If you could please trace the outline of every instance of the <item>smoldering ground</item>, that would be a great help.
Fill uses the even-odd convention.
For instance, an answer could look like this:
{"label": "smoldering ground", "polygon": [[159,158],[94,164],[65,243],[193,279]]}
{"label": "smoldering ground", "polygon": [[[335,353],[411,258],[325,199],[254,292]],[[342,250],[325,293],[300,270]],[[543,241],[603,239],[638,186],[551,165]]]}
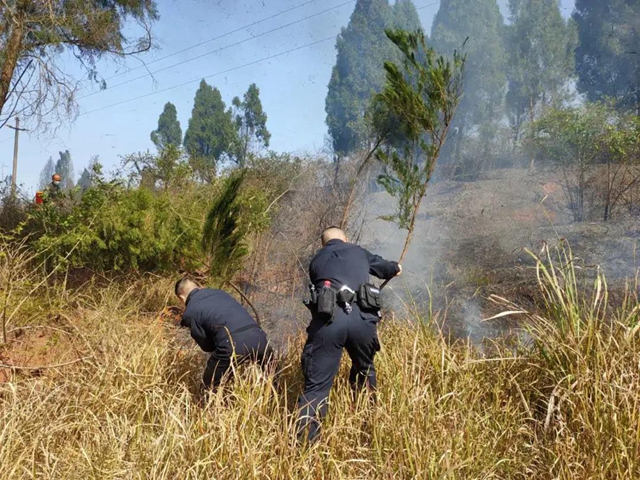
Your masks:
{"label": "smoldering ground", "polygon": [[[524,309],[535,312],[539,307],[539,287],[536,282],[535,263],[529,252],[537,254],[544,245],[554,245],[566,240],[572,248],[578,267],[584,274],[584,281],[588,283],[597,267],[601,267],[613,288],[623,292],[626,281],[633,285],[638,265],[636,254],[639,233],[637,219],[622,216],[614,222],[574,222],[563,195],[558,171],[550,167],[538,168],[535,173],[521,166],[484,172],[474,181],[441,180],[431,185],[422,205],[414,238],[404,261],[404,275],[390,283],[385,292],[386,302],[398,318],[407,317],[407,313],[422,312],[422,318],[427,318],[428,311],[439,312],[435,326],[454,339],[464,338],[479,346],[486,339],[494,339],[513,332],[522,325],[518,316],[511,316],[492,321],[483,320],[500,313],[502,307],[489,299],[492,294],[507,298]],[[400,254],[407,232],[380,217],[393,213],[395,202],[385,191],[367,193],[361,221],[363,245],[386,258],[397,259]]]}

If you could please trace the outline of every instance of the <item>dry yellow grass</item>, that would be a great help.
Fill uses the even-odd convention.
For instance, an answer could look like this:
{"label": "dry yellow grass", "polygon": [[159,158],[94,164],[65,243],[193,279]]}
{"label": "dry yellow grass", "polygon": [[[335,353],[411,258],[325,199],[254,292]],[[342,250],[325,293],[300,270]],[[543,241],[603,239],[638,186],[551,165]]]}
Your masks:
{"label": "dry yellow grass", "polygon": [[515,352],[496,347],[491,358],[481,358],[467,345],[450,346],[419,321],[386,323],[380,330],[383,349],[377,360],[380,387],[378,403],[372,407],[365,397],[353,405],[343,367],[332,394],[330,414],[325,423],[321,443],[300,451],[294,438],[295,400],[302,386],[298,360],[302,338],[294,339],[275,377],[265,378],[256,368],[243,369],[234,383],[199,406],[196,394],[203,358],[196,348],[179,350],[173,330],[148,311],[162,308],[170,283],[159,280],[153,288],[89,287],[73,293],[51,290],[28,303],[13,321],[34,324],[50,313],[62,313],[52,325],[76,347],[83,361],[33,377],[17,371],[0,389],[0,478],[238,479],[483,478],[640,478],[639,361],[636,302],[629,301],[616,312],[604,308],[606,284],[601,280],[585,291],[573,291],[571,261],[552,266],[546,258],[540,265],[540,278],[550,304],[559,306],[549,316],[536,318],[536,348]]}

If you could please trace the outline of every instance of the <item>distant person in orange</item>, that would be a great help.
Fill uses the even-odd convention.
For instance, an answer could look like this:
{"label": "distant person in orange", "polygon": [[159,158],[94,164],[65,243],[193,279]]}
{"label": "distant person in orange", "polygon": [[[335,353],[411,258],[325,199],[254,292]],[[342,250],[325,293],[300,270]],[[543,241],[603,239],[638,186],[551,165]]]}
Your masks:
{"label": "distant person in orange", "polygon": [[60,195],[61,191],[61,179],[62,181],[61,175],[56,173],[52,177],[52,182],[48,185],[45,193],[48,199],[56,199]]}

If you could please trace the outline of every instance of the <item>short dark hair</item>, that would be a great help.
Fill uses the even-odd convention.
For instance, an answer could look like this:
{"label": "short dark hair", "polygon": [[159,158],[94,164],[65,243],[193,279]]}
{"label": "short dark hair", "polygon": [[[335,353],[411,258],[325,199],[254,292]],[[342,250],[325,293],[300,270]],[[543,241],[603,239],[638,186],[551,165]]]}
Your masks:
{"label": "short dark hair", "polygon": [[187,287],[190,283],[197,286],[197,283],[195,281],[188,277],[183,277],[176,282],[175,287],[175,294],[176,296],[180,296],[186,293]]}

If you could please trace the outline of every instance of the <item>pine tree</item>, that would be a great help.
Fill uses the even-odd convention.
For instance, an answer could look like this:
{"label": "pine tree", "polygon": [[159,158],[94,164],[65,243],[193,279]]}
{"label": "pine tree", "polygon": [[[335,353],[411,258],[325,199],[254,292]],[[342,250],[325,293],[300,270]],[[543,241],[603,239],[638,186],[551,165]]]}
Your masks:
{"label": "pine tree", "polygon": [[259,148],[268,148],[271,136],[266,126],[267,116],[263,109],[260,97],[260,91],[256,84],[251,84],[241,101],[239,97],[233,98],[233,105],[236,109],[235,114],[235,121],[238,132],[238,144],[236,156],[237,163],[242,167],[246,164],[247,157],[250,152],[252,147]]}
{"label": "pine tree", "polygon": [[431,41],[434,47],[440,54],[451,56],[454,51],[464,48],[467,58],[465,70],[464,95],[458,109],[455,123],[458,131],[458,156],[460,141],[470,129],[477,127],[484,138],[489,140],[495,127],[504,115],[504,98],[506,81],[505,68],[505,54],[503,42],[504,22],[496,0],[442,0],[439,10],[434,21]]}
{"label": "pine tree", "polygon": [[202,160],[211,168],[215,170],[217,163],[233,154],[236,146],[237,133],[233,119],[232,109],[227,109],[220,92],[217,88],[213,88],[202,80],[196,93],[192,113],[184,140],[184,145],[189,155],[196,160]]}
{"label": "pine tree", "polygon": [[59,152],[60,157],[55,166],[55,173],[59,174],[62,178],[61,185],[61,190],[70,190],[74,188],[74,171],[73,164],[71,158],[70,152],[67,150],[63,152]]}
{"label": "pine tree", "polygon": [[99,156],[93,156],[90,161],[88,167],[84,168],[82,173],[78,181],[78,186],[81,187],[82,191],[89,189],[92,185],[96,167],[99,163]]}
{"label": "pine tree", "polygon": [[629,0],[577,0],[573,17],[577,26],[579,44],[576,50],[576,69],[578,76],[578,88],[589,100],[596,101],[612,98],[622,106],[631,107],[640,115],[640,2]]}
{"label": "pine tree", "polygon": [[371,129],[368,117],[373,94],[380,92],[384,84],[383,62],[390,60],[400,60],[399,54],[385,34],[386,28],[397,28],[409,31],[415,31],[422,28],[416,8],[411,0],[397,0],[392,8],[387,0],[358,0],[348,26],[343,29],[336,43],[337,59],[329,85],[329,89],[326,101],[327,124],[334,151],[339,159],[367,146],[371,137]]}
{"label": "pine tree", "polygon": [[561,15],[559,0],[509,0],[509,8],[511,25],[507,28],[506,43],[509,59],[508,66],[509,88],[506,99],[509,118],[517,142],[524,120],[534,121],[540,106],[546,106],[561,101],[566,97],[567,87],[575,68],[574,60],[575,38],[573,24],[568,24]]}
{"label": "pine tree", "polygon": [[42,170],[40,174],[39,185],[38,185],[40,190],[44,190],[48,186],[52,180],[52,176],[56,173],[55,169],[56,165],[52,158],[50,156]]}
{"label": "pine tree", "polygon": [[393,7],[393,28],[400,29],[410,32],[414,32],[423,28],[416,7],[412,0],[396,0],[396,1]]}
{"label": "pine tree", "polygon": [[387,0],[358,0],[347,27],[343,29],[336,42],[337,60],[332,72],[325,108],[327,115],[327,123],[334,150],[338,157],[343,157],[365,146],[369,137],[369,128],[365,117],[369,109],[372,95],[382,90],[385,80],[383,68],[384,62],[396,55],[389,40],[385,34],[385,29],[391,25],[392,11]]}
{"label": "pine tree", "polygon": [[158,120],[158,126],[156,130],[151,133],[151,139],[157,148],[161,150],[171,145],[174,146],[179,146],[182,142],[182,131],[180,123],[177,118],[177,108],[171,103],[169,102],[165,104],[164,109]]}
{"label": "pine tree", "polygon": [[78,181],[78,185],[81,189],[83,192],[91,187],[91,174],[87,168],[84,168],[82,173]]}
{"label": "pine tree", "polygon": [[239,199],[246,172],[241,170],[224,181],[222,185],[222,190],[219,196],[214,202],[206,218],[203,229],[202,244],[203,251],[210,256],[211,269],[209,273],[212,279],[221,283],[231,281],[236,272],[241,268],[243,260],[249,252],[246,241],[247,229],[242,223],[242,211]]}

